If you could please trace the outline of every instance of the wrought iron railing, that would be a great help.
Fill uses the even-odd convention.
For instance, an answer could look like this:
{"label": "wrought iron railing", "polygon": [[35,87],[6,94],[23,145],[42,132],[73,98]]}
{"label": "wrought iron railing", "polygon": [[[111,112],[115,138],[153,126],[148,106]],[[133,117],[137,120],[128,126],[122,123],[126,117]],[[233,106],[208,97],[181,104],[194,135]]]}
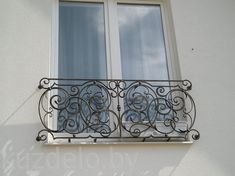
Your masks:
{"label": "wrought iron railing", "polygon": [[192,87],[191,81],[185,80],[113,80],[109,79],[101,80],[75,79],[64,79],[44,78],[40,80],[39,87],[43,92],[40,98],[38,108],[40,120],[44,128],[38,132],[37,141],[44,141],[48,139],[57,140],[65,140],[69,142],[81,141],[85,142],[112,141],[117,142],[122,141],[126,142],[133,141],[151,142],[160,141],[179,141],[198,140],[200,136],[199,132],[193,128],[196,116],[196,111],[195,104],[191,96],[187,93]]}

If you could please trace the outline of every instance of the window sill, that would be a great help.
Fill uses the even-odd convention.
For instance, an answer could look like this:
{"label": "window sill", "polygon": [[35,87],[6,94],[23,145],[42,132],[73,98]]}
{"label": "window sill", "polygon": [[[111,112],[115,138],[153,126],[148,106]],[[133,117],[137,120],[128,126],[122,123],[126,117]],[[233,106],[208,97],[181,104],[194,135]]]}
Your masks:
{"label": "window sill", "polygon": [[181,141],[159,142],[160,141],[154,142],[118,142],[120,141],[114,142],[71,142],[69,143],[65,141],[63,142],[44,142],[43,144],[46,146],[65,146],[82,145],[171,145],[178,144],[182,145],[188,144],[186,145],[192,144],[195,142],[191,140],[187,141]]}

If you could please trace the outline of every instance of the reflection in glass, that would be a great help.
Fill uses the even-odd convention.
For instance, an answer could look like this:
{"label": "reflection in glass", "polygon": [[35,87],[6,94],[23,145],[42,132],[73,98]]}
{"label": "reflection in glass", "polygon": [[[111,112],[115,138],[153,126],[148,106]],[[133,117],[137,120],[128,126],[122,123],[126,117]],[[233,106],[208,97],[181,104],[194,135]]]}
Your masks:
{"label": "reflection in glass", "polygon": [[59,77],[74,78],[90,78],[94,79],[99,78],[106,78],[106,55],[105,42],[104,11],[104,7],[102,3],[81,3],[61,2],[59,9],[59,73]]}
{"label": "reflection in glass", "polygon": [[151,79],[155,80],[168,79],[165,47],[163,29],[161,17],[161,10],[159,5],[138,5],[122,4],[118,4],[118,19],[119,29],[120,43],[121,53],[122,71],[122,75],[124,79]]}
{"label": "reflection in glass", "polygon": [[[118,18],[120,43],[122,70],[122,76],[124,79],[163,80],[167,80],[168,76],[166,56],[163,29],[161,17],[161,10],[159,5],[141,5],[119,4],[118,7]],[[163,121],[167,118],[172,118],[168,115],[162,115],[156,112],[155,108],[160,106],[150,102],[155,102],[156,98],[152,92],[141,85],[134,85],[132,91],[133,92],[124,92],[128,95],[131,93],[131,95],[124,98],[124,110],[126,114],[124,121],[128,121],[130,123],[136,120],[141,123],[159,121]]]}
{"label": "reflection in glass", "polygon": [[[91,3],[69,2],[61,2],[59,9],[59,61],[58,76],[61,78],[73,78],[94,79],[107,78],[106,64],[105,33],[104,11],[104,7],[102,3]],[[98,86],[86,92],[86,97],[78,98],[82,96],[80,90],[75,94],[74,94],[77,89],[75,86],[72,90],[70,86],[65,86],[64,89],[70,95],[66,102],[66,106],[58,114],[57,126],[59,131],[64,131],[65,129],[71,133],[77,133],[78,131],[85,130],[81,132],[95,132],[90,129],[82,129],[82,127],[88,124],[93,116],[89,115],[92,111],[90,106],[98,106],[103,101],[102,92]],[[102,121],[106,120],[108,124],[110,122],[106,119],[107,113],[99,114],[99,120]],[[63,100],[58,98],[58,102]],[[94,99],[98,101],[90,101]],[[57,108],[61,108],[59,104]],[[61,96],[60,92],[57,93]],[[88,103],[90,107],[87,106]]]}

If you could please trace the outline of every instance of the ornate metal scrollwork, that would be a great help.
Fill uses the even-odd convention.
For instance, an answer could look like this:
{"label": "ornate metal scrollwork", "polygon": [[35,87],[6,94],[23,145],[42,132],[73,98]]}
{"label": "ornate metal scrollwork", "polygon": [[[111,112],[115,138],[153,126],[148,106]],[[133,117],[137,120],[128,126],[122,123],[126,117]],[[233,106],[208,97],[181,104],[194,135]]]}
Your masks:
{"label": "ornate metal scrollwork", "polygon": [[44,128],[38,132],[37,141],[44,141],[48,138],[52,138],[53,140],[66,139],[70,142],[74,140],[88,141],[91,140],[98,141],[96,140],[130,141],[186,141],[191,139],[198,140],[200,136],[199,132],[193,128],[196,116],[196,109],[195,104],[191,96],[188,92],[192,87],[191,81],[185,80],[113,80],[109,79],[105,80],[65,79],[44,78],[40,80],[39,87],[43,92],[40,98],[38,108],[40,120]]}

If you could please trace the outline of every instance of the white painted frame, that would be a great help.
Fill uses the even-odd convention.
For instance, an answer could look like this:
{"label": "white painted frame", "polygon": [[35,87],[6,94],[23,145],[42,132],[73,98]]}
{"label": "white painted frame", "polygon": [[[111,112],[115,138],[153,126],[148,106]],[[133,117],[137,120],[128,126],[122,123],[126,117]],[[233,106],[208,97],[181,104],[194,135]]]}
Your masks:
{"label": "white painted frame", "polygon": [[[105,30],[106,51],[107,67],[107,74],[108,78],[113,79],[119,79],[122,77],[121,66],[121,62],[119,34],[118,28],[117,9],[117,3],[128,4],[153,4],[160,5],[162,20],[164,40],[165,43],[166,59],[169,80],[170,79],[180,80],[181,78],[178,56],[175,37],[174,32],[174,27],[173,22],[169,0],[60,0],[63,2],[92,2],[96,3],[100,2],[104,3]],[[59,29],[59,0],[52,0],[51,31],[51,41],[49,70],[49,77],[58,78],[58,63]],[[49,127],[57,127],[57,120],[48,120]],[[54,142],[48,135],[48,142]]]}
{"label": "white painted frame", "polygon": [[[104,13],[105,21],[105,28],[106,46],[107,68],[107,74],[108,78],[113,79],[120,79],[122,74],[121,75],[121,70],[115,69],[115,66],[119,66],[121,69],[121,64],[119,34],[118,29],[117,10],[114,6],[118,3],[135,4],[153,4],[160,5],[161,10],[164,38],[168,71],[169,79],[174,79],[176,80],[181,79],[181,76],[179,63],[176,42],[174,32],[174,27],[171,12],[170,4],[169,0],[62,0],[62,2],[103,2],[104,6],[105,14]],[[58,17],[59,13],[59,0],[53,0],[52,17],[52,39],[50,73],[50,77],[57,77],[58,73],[58,35],[59,21]]]}

